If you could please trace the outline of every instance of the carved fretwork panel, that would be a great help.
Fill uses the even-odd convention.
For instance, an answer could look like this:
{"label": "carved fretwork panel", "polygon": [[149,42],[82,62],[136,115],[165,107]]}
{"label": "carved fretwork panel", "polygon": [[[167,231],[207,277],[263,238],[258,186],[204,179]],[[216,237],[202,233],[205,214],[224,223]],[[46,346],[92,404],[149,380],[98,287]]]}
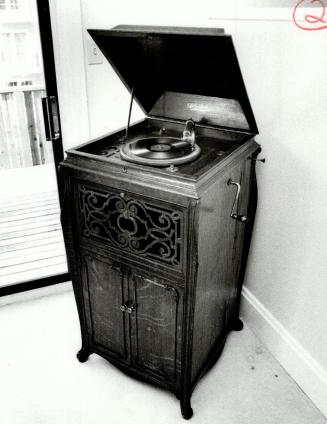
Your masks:
{"label": "carved fretwork panel", "polygon": [[83,236],[103,240],[115,247],[146,258],[150,258],[169,265],[177,266],[181,265],[182,255],[181,235],[183,219],[182,212],[153,204],[126,194],[122,195],[114,192],[104,192],[79,185],[79,198],[82,222]]}

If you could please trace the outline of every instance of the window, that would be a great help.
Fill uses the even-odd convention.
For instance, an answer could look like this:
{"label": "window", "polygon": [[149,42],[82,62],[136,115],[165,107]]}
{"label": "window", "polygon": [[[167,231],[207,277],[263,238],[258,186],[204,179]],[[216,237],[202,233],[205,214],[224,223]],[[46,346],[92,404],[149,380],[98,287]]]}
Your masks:
{"label": "window", "polygon": [[10,9],[11,10],[16,10],[20,9],[20,0],[0,0],[0,11],[2,10],[6,10]]}
{"label": "window", "polygon": [[15,33],[14,36],[15,39],[16,53],[18,61],[20,61],[24,60],[26,49],[27,45],[26,44],[27,36],[26,38],[26,33]]}
{"label": "window", "polygon": [[19,7],[19,0],[10,0],[10,6],[11,10],[17,10]]}
{"label": "window", "polygon": [[0,45],[0,59],[3,64],[8,64],[11,60],[12,55],[11,52],[11,38],[10,33],[2,33],[1,35],[1,39],[2,43]]}

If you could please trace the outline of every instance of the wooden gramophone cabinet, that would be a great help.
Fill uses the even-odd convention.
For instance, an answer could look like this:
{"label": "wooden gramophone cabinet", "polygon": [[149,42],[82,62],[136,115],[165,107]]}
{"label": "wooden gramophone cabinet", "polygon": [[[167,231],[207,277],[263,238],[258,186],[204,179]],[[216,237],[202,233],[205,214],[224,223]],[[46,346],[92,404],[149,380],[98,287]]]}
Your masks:
{"label": "wooden gramophone cabinet", "polygon": [[[91,353],[99,354],[128,374],[172,391],[180,399],[182,415],[187,419],[192,416],[191,394],[199,379],[218,358],[230,330],[240,330],[239,309],[240,296],[255,215],[256,193],[255,163],[260,148],[253,138],[258,131],[239,68],[231,37],[219,30],[207,29],[120,26],[110,30],[93,30],[89,32],[147,115],[142,121],[68,151],[60,169],[65,188],[62,210],[62,221],[70,271],[81,325],[82,346],[77,358],[83,363]],[[200,156],[190,163],[174,166],[152,166],[126,161],[120,157],[120,147],[141,138],[169,136],[176,137],[183,133],[186,119],[194,120],[196,141],[201,151]]]}

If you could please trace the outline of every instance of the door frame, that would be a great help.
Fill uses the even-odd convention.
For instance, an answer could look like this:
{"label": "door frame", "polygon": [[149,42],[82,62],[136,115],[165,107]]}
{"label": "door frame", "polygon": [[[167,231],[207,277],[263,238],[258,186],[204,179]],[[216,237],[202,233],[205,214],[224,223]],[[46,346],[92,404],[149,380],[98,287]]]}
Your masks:
{"label": "door frame", "polygon": [[[50,11],[49,0],[35,0],[37,8],[39,27],[40,38],[46,91],[47,97],[53,96],[57,99],[58,115],[59,137],[53,141],[46,141],[52,144],[55,169],[58,187],[59,198],[60,204],[63,197],[63,189],[61,181],[58,174],[58,165],[64,158],[61,127],[60,124],[60,114],[58,100],[57,84],[55,63],[52,33]],[[12,294],[26,291],[64,282],[70,281],[70,273],[64,273],[42,278],[19,283],[4,287],[0,287],[0,297]]]}
{"label": "door frame", "polygon": [[64,159],[61,127],[60,122],[60,111],[58,101],[57,83],[52,34],[49,0],[35,0],[37,5],[39,25],[40,38],[43,61],[44,76],[46,93],[47,97],[53,96],[57,99],[58,115],[59,137],[54,141],[47,141],[52,143],[54,160],[59,192],[59,196],[60,202],[62,197],[61,194],[60,179],[58,179],[58,164]]}

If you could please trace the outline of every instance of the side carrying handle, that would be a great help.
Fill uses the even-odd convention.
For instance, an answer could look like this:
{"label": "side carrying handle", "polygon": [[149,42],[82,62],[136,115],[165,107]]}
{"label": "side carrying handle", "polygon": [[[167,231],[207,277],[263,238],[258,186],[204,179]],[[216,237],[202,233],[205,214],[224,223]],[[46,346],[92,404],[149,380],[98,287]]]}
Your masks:
{"label": "side carrying handle", "polygon": [[227,185],[235,185],[237,188],[237,190],[233,204],[231,212],[230,217],[234,219],[244,223],[248,222],[249,219],[248,216],[244,215],[240,215],[237,213],[238,205],[238,201],[241,189],[241,187],[240,183],[235,182],[230,179],[227,181]]}

